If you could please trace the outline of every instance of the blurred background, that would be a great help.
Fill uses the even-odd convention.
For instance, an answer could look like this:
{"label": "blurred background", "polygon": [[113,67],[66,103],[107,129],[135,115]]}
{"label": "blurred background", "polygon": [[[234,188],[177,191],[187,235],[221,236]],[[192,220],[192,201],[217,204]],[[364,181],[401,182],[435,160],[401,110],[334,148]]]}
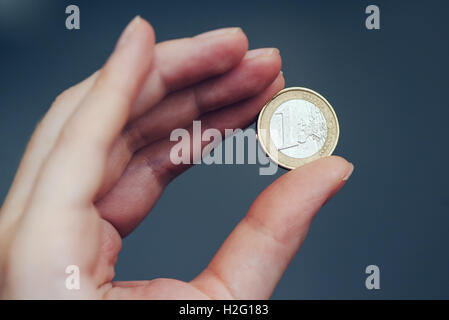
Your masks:
{"label": "blurred background", "polygon": [[[330,101],[339,117],[341,134],[335,154],[343,156],[355,164],[355,171],[349,182],[318,214],[302,247],[273,294],[273,299],[332,299],[449,298],[449,147],[448,62],[448,1],[421,1],[198,1],[104,1],[0,0],[0,201],[4,199],[31,133],[58,93],[88,76],[104,63],[123,28],[137,13],[149,20],[155,28],[158,41],[194,35],[217,27],[241,26],[250,40],[250,47],[278,47],[281,53],[286,86],[303,86],[318,91]],[[225,238],[245,213],[258,194],[285,171],[280,169],[276,176],[259,176],[259,165],[199,165],[176,179],[168,188],[150,215],[124,242],[116,270],[116,280],[138,280],[159,277],[172,277],[187,281],[196,276],[207,264]],[[71,4],[79,6],[81,14],[81,30],[67,30],[65,8]],[[372,3],[380,7],[380,30],[367,30],[365,8]],[[372,263],[380,267],[380,290],[367,290],[365,268]]]}

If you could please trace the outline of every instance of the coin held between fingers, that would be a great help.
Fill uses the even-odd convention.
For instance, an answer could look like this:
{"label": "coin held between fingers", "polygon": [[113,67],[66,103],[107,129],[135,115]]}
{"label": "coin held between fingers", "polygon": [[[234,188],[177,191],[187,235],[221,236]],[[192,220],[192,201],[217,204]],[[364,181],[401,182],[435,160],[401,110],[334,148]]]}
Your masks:
{"label": "coin held between fingers", "polygon": [[259,115],[257,123],[258,138],[263,149],[274,162],[287,169],[294,169],[319,158],[331,155],[337,145],[339,134],[339,126],[336,114],[329,102],[318,93],[310,89],[298,87],[292,87],[281,90],[264,106]]}

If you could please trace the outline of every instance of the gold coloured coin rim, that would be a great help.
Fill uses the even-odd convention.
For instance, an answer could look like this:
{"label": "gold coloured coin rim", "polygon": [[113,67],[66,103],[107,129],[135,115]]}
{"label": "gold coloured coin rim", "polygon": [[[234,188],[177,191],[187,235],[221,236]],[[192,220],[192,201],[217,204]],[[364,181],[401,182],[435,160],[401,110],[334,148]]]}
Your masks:
{"label": "gold coloured coin rim", "polygon": [[[339,138],[339,124],[338,119],[334,110],[330,103],[321,95],[315,91],[304,87],[289,87],[278,92],[261,110],[259,114],[256,128],[257,130],[259,143],[264,151],[271,159],[273,161],[280,166],[287,169],[293,169],[322,157],[331,155],[335,149]],[[315,104],[320,110],[326,118],[328,132],[325,142],[319,151],[309,157],[300,159],[287,156],[278,150],[277,149],[271,139],[270,132],[270,121],[273,114],[280,104],[293,99],[302,99]],[[276,102],[280,96],[292,91],[311,94],[319,99],[322,103],[322,105],[316,105],[316,103],[303,97],[298,97],[287,99],[276,104]],[[329,119],[325,116],[329,113],[323,112],[323,104],[330,112],[333,117]],[[261,136],[262,128],[265,128],[266,135],[266,139],[270,143],[266,143],[263,136]],[[331,119],[335,121],[333,125]],[[272,156],[274,152],[277,156]]]}

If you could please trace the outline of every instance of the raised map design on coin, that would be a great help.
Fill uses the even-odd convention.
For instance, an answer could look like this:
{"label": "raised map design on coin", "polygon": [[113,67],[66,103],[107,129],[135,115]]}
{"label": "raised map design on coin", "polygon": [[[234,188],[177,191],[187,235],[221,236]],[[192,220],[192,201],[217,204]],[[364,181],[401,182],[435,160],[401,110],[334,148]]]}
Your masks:
{"label": "raised map design on coin", "polygon": [[306,158],[313,155],[321,149],[324,144],[327,137],[327,129],[326,120],[320,110],[313,104],[307,101],[298,99],[292,99],[280,105],[272,116],[270,123],[270,135],[277,149],[285,155],[296,158]]}

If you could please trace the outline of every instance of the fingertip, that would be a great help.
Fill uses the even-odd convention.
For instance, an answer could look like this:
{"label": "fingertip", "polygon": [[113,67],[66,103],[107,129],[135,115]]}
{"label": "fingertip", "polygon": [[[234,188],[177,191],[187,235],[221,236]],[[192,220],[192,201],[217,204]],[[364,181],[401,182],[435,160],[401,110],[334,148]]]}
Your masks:
{"label": "fingertip", "polygon": [[152,62],[155,43],[155,34],[153,29],[149,22],[137,15],[127,26],[122,33],[118,40],[113,53],[109,58],[105,65],[100,71],[95,83],[95,88],[101,88],[104,83],[107,90],[113,89],[123,91],[130,91],[129,97],[133,97],[137,91],[150,68]]}
{"label": "fingertip", "polygon": [[233,28],[228,28],[229,32],[228,32],[223,36],[230,38],[230,41],[231,40],[236,43],[241,51],[241,57],[242,59],[248,50],[249,46],[249,42],[248,38],[246,34],[241,27],[235,27]]}
{"label": "fingertip", "polygon": [[344,181],[348,180],[352,173],[354,169],[354,165],[343,157],[335,155],[333,155],[326,157],[316,161],[319,161],[326,162],[330,172],[332,172],[335,177],[335,179]]}
{"label": "fingertip", "polygon": [[273,48],[265,48],[261,49],[251,50],[247,52],[242,62],[230,75],[232,79],[231,85],[235,87],[238,83],[237,92],[243,91],[251,96],[257,95],[274,83],[279,76],[281,67],[279,55],[275,52]]}
{"label": "fingertip", "polygon": [[317,193],[330,194],[339,186],[348,179],[351,174],[353,169],[353,165],[345,159],[339,156],[328,156],[316,160],[302,166],[294,169],[284,175],[281,179],[288,181],[287,183],[305,187],[306,185],[310,188],[315,189]]}
{"label": "fingertip", "polygon": [[248,38],[246,34],[241,27],[238,27],[236,32],[235,33],[238,38],[238,40],[240,43],[243,49],[243,56],[248,50],[249,46],[249,42]]}
{"label": "fingertip", "polygon": [[244,57],[248,50],[249,46],[249,42],[247,37],[243,30],[239,26],[234,33],[230,33],[225,36],[227,48],[225,44],[224,51],[232,58],[233,56],[232,64],[237,65]]}
{"label": "fingertip", "polygon": [[149,22],[143,18],[137,15],[130,21],[121,34],[116,44],[115,51],[130,44],[135,42],[134,38],[138,37],[142,45],[154,45],[155,41],[155,34],[154,30]]}
{"label": "fingertip", "polygon": [[141,21],[141,28],[140,32],[146,37],[146,41],[150,44],[154,46],[156,41],[156,38],[155,31],[151,24],[145,19],[139,16],[138,16]]}
{"label": "fingertip", "polygon": [[261,74],[261,76],[270,76],[274,81],[281,71],[282,63],[281,57],[277,49],[273,48],[274,49],[267,50],[265,54],[258,56],[257,59],[253,59],[258,62],[258,70]]}
{"label": "fingertip", "polygon": [[230,68],[238,64],[243,58],[248,50],[249,45],[247,36],[240,27],[234,27],[232,28],[223,28],[214,30],[195,36],[193,39],[198,42],[198,46],[203,47],[207,50],[211,50],[215,52],[214,56],[220,56],[221,58],[216,63],[220,68],[221,72],[225,72]]}
{"label": "fingertip", "polygon": [[348,166],[349,162],[344,158],[341,156],[335,155],[331,155],[319,159],[315,161],[328,162],[335,166]]}
{"label": "fingertip", "polygon": [[270,98],[276,94],[280,91],[285,87],[285,80],[280,70],[277,74],[277,75],[266,90],[264,90],[271,94]]}
{"label": "fingertip", "polygon": [[278,75],[276,79],[274,80],[279,83],[279,87],[280,87],[279,91],[283,89],[285,86],[285,80],[282,70],[281,70]]}

